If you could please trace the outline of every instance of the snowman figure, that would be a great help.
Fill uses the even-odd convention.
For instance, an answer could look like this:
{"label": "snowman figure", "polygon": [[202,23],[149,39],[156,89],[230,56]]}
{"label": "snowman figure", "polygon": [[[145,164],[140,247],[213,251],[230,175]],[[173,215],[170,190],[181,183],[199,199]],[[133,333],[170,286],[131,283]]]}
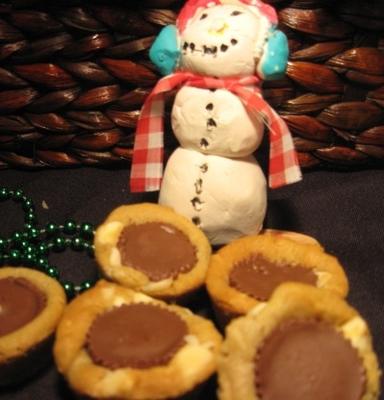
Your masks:
{"label": "snowman figure", "polygon": [[[165,77],[160,80],[144,104],[137,128],[131,172],[131,191],[160,190],[159,203],[170,207],[189,218],[204,231],[213,245],[225,244],[243,235],[256,234],[261,230],[266,210],[266,179],[254,155],[262,140],[265,126],[269,129],[270,144],[269,183],[272,188],[299,181],[301,177],[291,136],[284,122],[262,97],[260,87],[261,80],[278,78],[284,74],[288,56],[288,48],[286,36],[277,29],[277,15],[272,7],[258,0],[188,0],[181,11],[175,26],[169,25],[162,30],[150,50],[150,57]],[[177,90],[171,116],[173,131],[180,145],[169,158],[163,177],[163,124],[164,96],[168,91]]]}

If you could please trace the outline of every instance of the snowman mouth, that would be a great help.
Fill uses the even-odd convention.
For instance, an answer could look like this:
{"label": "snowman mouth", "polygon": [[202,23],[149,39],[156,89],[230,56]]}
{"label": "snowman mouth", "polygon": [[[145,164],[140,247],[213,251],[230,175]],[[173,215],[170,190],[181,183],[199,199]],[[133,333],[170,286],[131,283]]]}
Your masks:
{"label": "snowman mouth", "polygon": [[187,54],[200,53],[203,55],[208,55],[217,56],[218,53],[225,53],[230,47],[231,46],[236,46],[239,42],[235,39],[231,39],[230,44],[227,44],[223,43],[219,45],[203,45],[199,47],[193,42],[189,42],[185,41],[182,46],[183,54]]}

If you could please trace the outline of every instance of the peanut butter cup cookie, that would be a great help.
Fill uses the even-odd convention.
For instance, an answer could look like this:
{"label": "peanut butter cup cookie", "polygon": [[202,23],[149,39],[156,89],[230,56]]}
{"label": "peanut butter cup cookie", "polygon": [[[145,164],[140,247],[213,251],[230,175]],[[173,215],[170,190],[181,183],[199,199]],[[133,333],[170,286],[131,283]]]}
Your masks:
{"label": "peanut butter cup cookie", "polygon": [[217,357],[221,343],[221,337],[211,322],[180,306],[170,305],[143,294],[106,281],[100,281],[95,287],[75,299],[67,308],[58,328],[54,348],[54,355],[58,369],[64,376],[73,390],[79,394],[98,399],[177,399],[196,390],[216,371]]}
{"label": "peanut butter cup cookie", "polygon": [[4,267],[0,269],[0,385],[14,384],[32,375],[48,363],[50,357],[53,334],[66,304],[66,297],[64,291],[59,283],[41,272],[25,268]]}
{"label": "peanut butter cup cookie", "polygon": [[95,255],[104,276],[122,285],[148,294],[157,298],[177,300],[193,292],[203,285],[211,253],[211,248],[208,240],[201,230],[186,218],[177,214],[169,208],[155,204],[141,204],[122,206],[114,210],[98,228],[95,235]]}
{"label": "peanut butter cup cookie", "polygon": [[375,400],[379,398],[380,374],[377,358],[374,352],[368,326],[359,314],[343,300],[331,292],[296,283],[287,283],[280,286],[263,309],[253,309],[245,316],[232,321],[226,329],[226,337],[219,360],[219,388],[218,392],[220,400],[321,400],[325,399],[350,400]]}
{"label": "peanut butter cup cookie", "polygon": [[348,291],[348,282],[342,267],[336,258],[326,253],[318,243],[292,239],[279,234],[266,233],[259,235],[245,237],[237,240],[220,249],[217,253],[212,256],[206,279],[207,289],[220,322],[224,324],[232,318],[244,314],[257,305],[262,305],[267,302],[275,289],[281,284],[289,281],[305,283],[316,287],[330,290],[344,298]]}

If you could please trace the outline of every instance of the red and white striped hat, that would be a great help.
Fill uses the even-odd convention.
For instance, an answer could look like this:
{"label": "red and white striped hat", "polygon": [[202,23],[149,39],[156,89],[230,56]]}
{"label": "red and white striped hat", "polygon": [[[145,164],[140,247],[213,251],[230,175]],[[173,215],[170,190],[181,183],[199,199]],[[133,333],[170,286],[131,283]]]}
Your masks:
{"label": "red and white striped hat", "polygon": [[250,9],[256,9],[269,20],[272,25],[276,26],[278,22],[278,18],[275,9],[271,6],[259,0],[188,0],[183,7],[180,12],[176,24],[179,32],[183,32],[187,25],[189,20],[193,17],[198,10],[202,8],[209,8],[217,5],[232,4],[244,5],[249,6]]}

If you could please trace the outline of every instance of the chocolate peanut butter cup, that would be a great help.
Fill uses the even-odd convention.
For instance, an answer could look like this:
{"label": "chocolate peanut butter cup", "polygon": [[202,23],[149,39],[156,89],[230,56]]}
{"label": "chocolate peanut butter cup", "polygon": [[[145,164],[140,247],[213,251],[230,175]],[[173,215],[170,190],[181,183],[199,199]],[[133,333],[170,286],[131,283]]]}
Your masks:
{"label": "chocolate peanut butter cup", "polygon": [[254,253],[235,264],[229,275],[229,282],[230,286],[260,301],[268,301],[274,290],[281,284],[289,281],[306,283],[315,286],[317,282],[317,277],[311,268],[310,269],[286,263],[277,264],[268,260],[259,254]]}
{"label": "chocolate peanut butter cup", "polygon": [[0,279],[0,338],[21,328],[39,315],[46,305],[46,298],[43,292],[28,280],[24,278],[7,277],[7,278]]}
{"label": "chocolate peanut butter cup", "polygon": [[366,386],[365,369],[357,351],[347,339],[331,325],[317,320],[289,320],[276,327],[259,348],[255,358],[255,381],[257,394],[262,399],[277,400],[282,398],[289,400],[304,398],[315,400],[329,399],[348,400],[361,400]]}
{"label": "chocolate peanut butter cup", "polygon": [[181,399],[198,389],[215,373],[218,353],[221,343],[221,337],[212,322],[194,314],[188,309],[174,305],[170,305],[125,287],[105,281],[99,281],[95,287],[82,294],[70,303],[57,329],[54,351],[55,361],[58,369],[64,376],[73,390],[79,395],[87,398],[128,399]]}
{"label": "chocolate peanut butter cup", "polygon": [[147,368],[166,364],[183,345],[188,331],[186,324],[176,313],[152,304],[137,303],[137,304],[124,305],[115,308],[97,317],[93,323],[88,333],[87,344],[87,349],[95,363],[111,369],[115,369],[127,367],[136,368]]}
{"label": "chocolate peanut butter cup", "polygon": [[318,243],[301,240],[294,240],[282,234],[269,233],[241,238],[225,246],[212,256],[207,275],[207,289],[212,301],[219,324],[224,325],[233,318],[245,314],[255,306],[264,304],[268,301],[275,289],[285,282],[297,282],[332,291],[344,298],[348,291],[348,282],[342,267],[336,258],[326,253]]}
{"label": "chocolate peanut butter cup", "polygon": [[196,263],[196,249],[188,238],[183,232],[171,225],[157,222],[151,222],[135,225],[131,225],[124,227],[119,237],[117,247],[121,256],[121,261],[123,265],[130,265],[134,268],[144,273],[151,281],[156,282],[166,279],[175,278],[181,273],[186,273],[190,271]]}
{"label": "chocolate peanut butter cup", "polygon": [[31,376],[42,368],[49,362],[52,342],[52,336],[66,304],[66,296],[60,284],[55,280],[40,272],[25,268],[4,267],[0,269],[0,386],[15,384]]}
{"label": "chocolate peanut butter cup", "polygon": [[114,210],[98,228],[95,235],[95,255],[103,275],[109,279],[132,289],[141,291],[155,297],[167,300],[181,300],[203,286],[211,253],[211,248],[207,238],[203,233],[193,222],[178,214],[169,208],[155,204],[144,203],[132,205],[122,206]]}
{"label": "chocolate peanut butter cup", "polygon": [[374,352],[368,326],[361,316],[340,297],[328,291],[299,283],[284,283],[275,290],[268,303],[261,309],[254,309],[245,316],[236,319],[227,326],[226,335],[219,359],[219,400],[282,400],[332,399],[343,400],[378,400],[380,388],[380,374],[377,357]]}

